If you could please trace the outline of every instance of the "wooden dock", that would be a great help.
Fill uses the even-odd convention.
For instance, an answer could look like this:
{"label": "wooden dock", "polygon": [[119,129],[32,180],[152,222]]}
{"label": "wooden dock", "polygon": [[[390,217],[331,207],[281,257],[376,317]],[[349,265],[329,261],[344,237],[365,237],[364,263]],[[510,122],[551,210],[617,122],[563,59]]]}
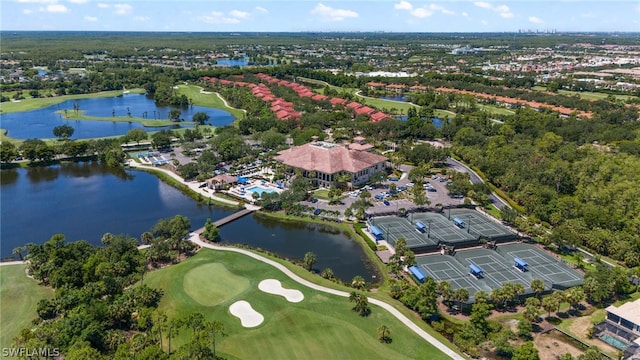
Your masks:
{"label": "wooden dock", "polygon": [[[220,227],[226,224],[238,219],[255,211],[259,209],[259,207],[247,207],[247,208],[231,214],[228,216],[213,222],[213,223],[216,227]],[[196,233],[201,234],[205,231],[203,226],[202,228],[195,230]]]}

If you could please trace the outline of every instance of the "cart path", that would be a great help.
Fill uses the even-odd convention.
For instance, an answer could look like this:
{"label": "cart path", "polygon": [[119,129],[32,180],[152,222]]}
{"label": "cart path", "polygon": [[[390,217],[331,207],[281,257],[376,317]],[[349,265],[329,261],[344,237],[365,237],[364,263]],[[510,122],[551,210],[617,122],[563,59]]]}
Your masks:
{"label": "cart path", "polygon": [[[316,284],[302,278],[295,274],[283,265],[275,261],[254,253],[247,250],[230,247],[224,247],[211,244],[201,240],[199,234],[195,233],[190,233],[190,241],[202,247],[215,250],[228,251],[240,253],[272,266],[276,268],[293,280],[302,285],[312,289],[342,297],[350,297],[348,292],[333,289]],[[443,343],[429,334],[391,305],[378,299],[368,298],[369,302],[382,308],[390,313],[416,334],[434,346],[452,359],[459,360],[466,360],[466,358],[458,354],[452,350]]]}

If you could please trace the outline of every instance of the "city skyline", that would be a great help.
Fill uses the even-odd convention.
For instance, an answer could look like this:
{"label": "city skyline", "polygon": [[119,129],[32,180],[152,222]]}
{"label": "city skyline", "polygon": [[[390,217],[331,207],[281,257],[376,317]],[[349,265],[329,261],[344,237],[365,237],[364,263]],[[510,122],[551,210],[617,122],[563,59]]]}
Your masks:
{"label": "city skyline", "polygon": [[196,0],[182,2],[157,0],[124,1],[70,0],[10,0],[1,2],[1,30],[18,31],[58,30],[63,31],[160,31],[195,32],[516,32],[520,30],[546,32],[640,32],[640,1],[634,1],[459,1],[411,1],[405,0],[353,1],[293,1],[289,0],[269,1],[262,0],[208,1]]}

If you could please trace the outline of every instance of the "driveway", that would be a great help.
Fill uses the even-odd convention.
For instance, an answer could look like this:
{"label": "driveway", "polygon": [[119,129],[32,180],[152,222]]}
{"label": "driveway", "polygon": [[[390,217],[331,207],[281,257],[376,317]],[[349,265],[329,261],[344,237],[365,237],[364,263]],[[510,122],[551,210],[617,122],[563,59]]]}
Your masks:
{"label": "driveway", "polygon": [[[463,163],[452,158],[447,158],[446,162],[449,167],[459,172],[468,173],[470,176],[470,180],[473,184],[484,183],[484,181],[471,169]],[[494,205],[499,209],[510,206],[493,192],[491,192],[490,196],[490,202]]]}

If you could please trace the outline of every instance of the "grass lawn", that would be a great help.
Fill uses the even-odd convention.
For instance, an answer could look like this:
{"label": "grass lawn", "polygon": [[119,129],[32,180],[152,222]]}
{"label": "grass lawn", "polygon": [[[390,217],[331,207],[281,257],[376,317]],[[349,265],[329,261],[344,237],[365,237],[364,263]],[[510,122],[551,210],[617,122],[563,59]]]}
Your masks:
{"label": "grass lawn", "polygon": [[193,85],[178,85],[177,93],[180,95],[184,95],[191,99],[192,99],[194,105],[220,109],[229,112],[237,119],[242,119],[244,113],[242,110],[233,108],[225,105],[221,97],[215,93],[209,94],[201,92],[201,87]]}
{"label": "grass lawn", "polygon": [[60,110],[55,112],[62,115],[64,119],[69,120],[84,120],[99,121],[122,122],[136,122],[141,123],[144,127],[149,127],[172,126],[178,124],[195,124],[191,122],[181,122],[177,123],[169,120],[153,119],[146,119],[138,117],[119,116],[111,117],[104,117],[88,116],[84,115],[84,111],[82,109],[76,113],[73,111],[67,111],[65,115],[65,110]]}
{"label": "grass lawn", "polygon": [[325,189],[320,189],[313,192],[313,196],[319,199],[328,200],[330,200],[329,194],[329,190]]}
{"label": "grass lawn", "polygon": [[[584,92],[564,90],[559,90],[558,94],[569,96],[578,95],[581,99],[594,100],[598,100],[605,99],[610,95],[606,93],[594,92]],[[620,100],[625,101],[631,98],[636,98],[636,96],[630,95],[614,95],[615,98]],[[538,91],[547,92],[546,87],[540,86],[535,86],[531,89]]]}
{"label": "grass lawn", "polygon": [[[271,266],[254,260],[241,254],[203,249],[195,256],[181,263],[150,273],[145,280],[146,285],[165,290],[160,306],[171,317],[182,317],[194,311],[200,312],[209,320],[218,320],[224,323],[228,336],[217,343],[217,348],[220,355],[230,359],[256,358],[257,353],[261,359],[335,358],[346,359],[445,359],[449,358],[416,335],[385,311],[372,305],[372,314],[364,319],[351,310],[353,305],[347,299],[315,291],[299,285]],[[229,313],[228,307],[238,300],[247,300],[253,308],[264,316],[264,322],[257,327],[248,329],[242,327],[239,320]],[[280,296],[263,293],[256,287],[260,281],[268,278],[279,279],[285,288],[300,290],[304,295],[304,301],[297,303],[290,303]],[[391,344],[382,344],[376,338],[376,328],[382,324],[389,326],[393,340]],[[184,329],[173,342],[173,349],[189,339],[192,331]]]}
{"label": "grass lawn", "polygon": [[[18,102],[6,102],[0,103],[0,113],[9,113],[33,110],[64,102],[65,101],[70,100],[109,97],[115,97],[123,94],[122,90],[107,91],[103,92],[87,94],[68,95],[45,98],[34,98],[28,97],[28,91],[24,90],[23,93],[26,98]],[[128,92],[130,93],[140,94],[146,91],[143,89],[132,89]]]}
{"label": "grass lawn", "polygon": [[491,204],[489,204],[489,206],[484,208],[486,212],[490,214],[492,216],[497,219],[501,219],[501,212],[495,205]]}
{"label": "grass lawn", "polygon": [[36,309],[37,303],[40,299],[53,297],[53,290],[39,285],[35,280],[26,277],[25,273],[26,265],[8,265],[6,266],[0,266],[0,348],[5,348],[10,346],[13,340],[19,333],[24,328],[30,327],[32,320],[37,317]]}

